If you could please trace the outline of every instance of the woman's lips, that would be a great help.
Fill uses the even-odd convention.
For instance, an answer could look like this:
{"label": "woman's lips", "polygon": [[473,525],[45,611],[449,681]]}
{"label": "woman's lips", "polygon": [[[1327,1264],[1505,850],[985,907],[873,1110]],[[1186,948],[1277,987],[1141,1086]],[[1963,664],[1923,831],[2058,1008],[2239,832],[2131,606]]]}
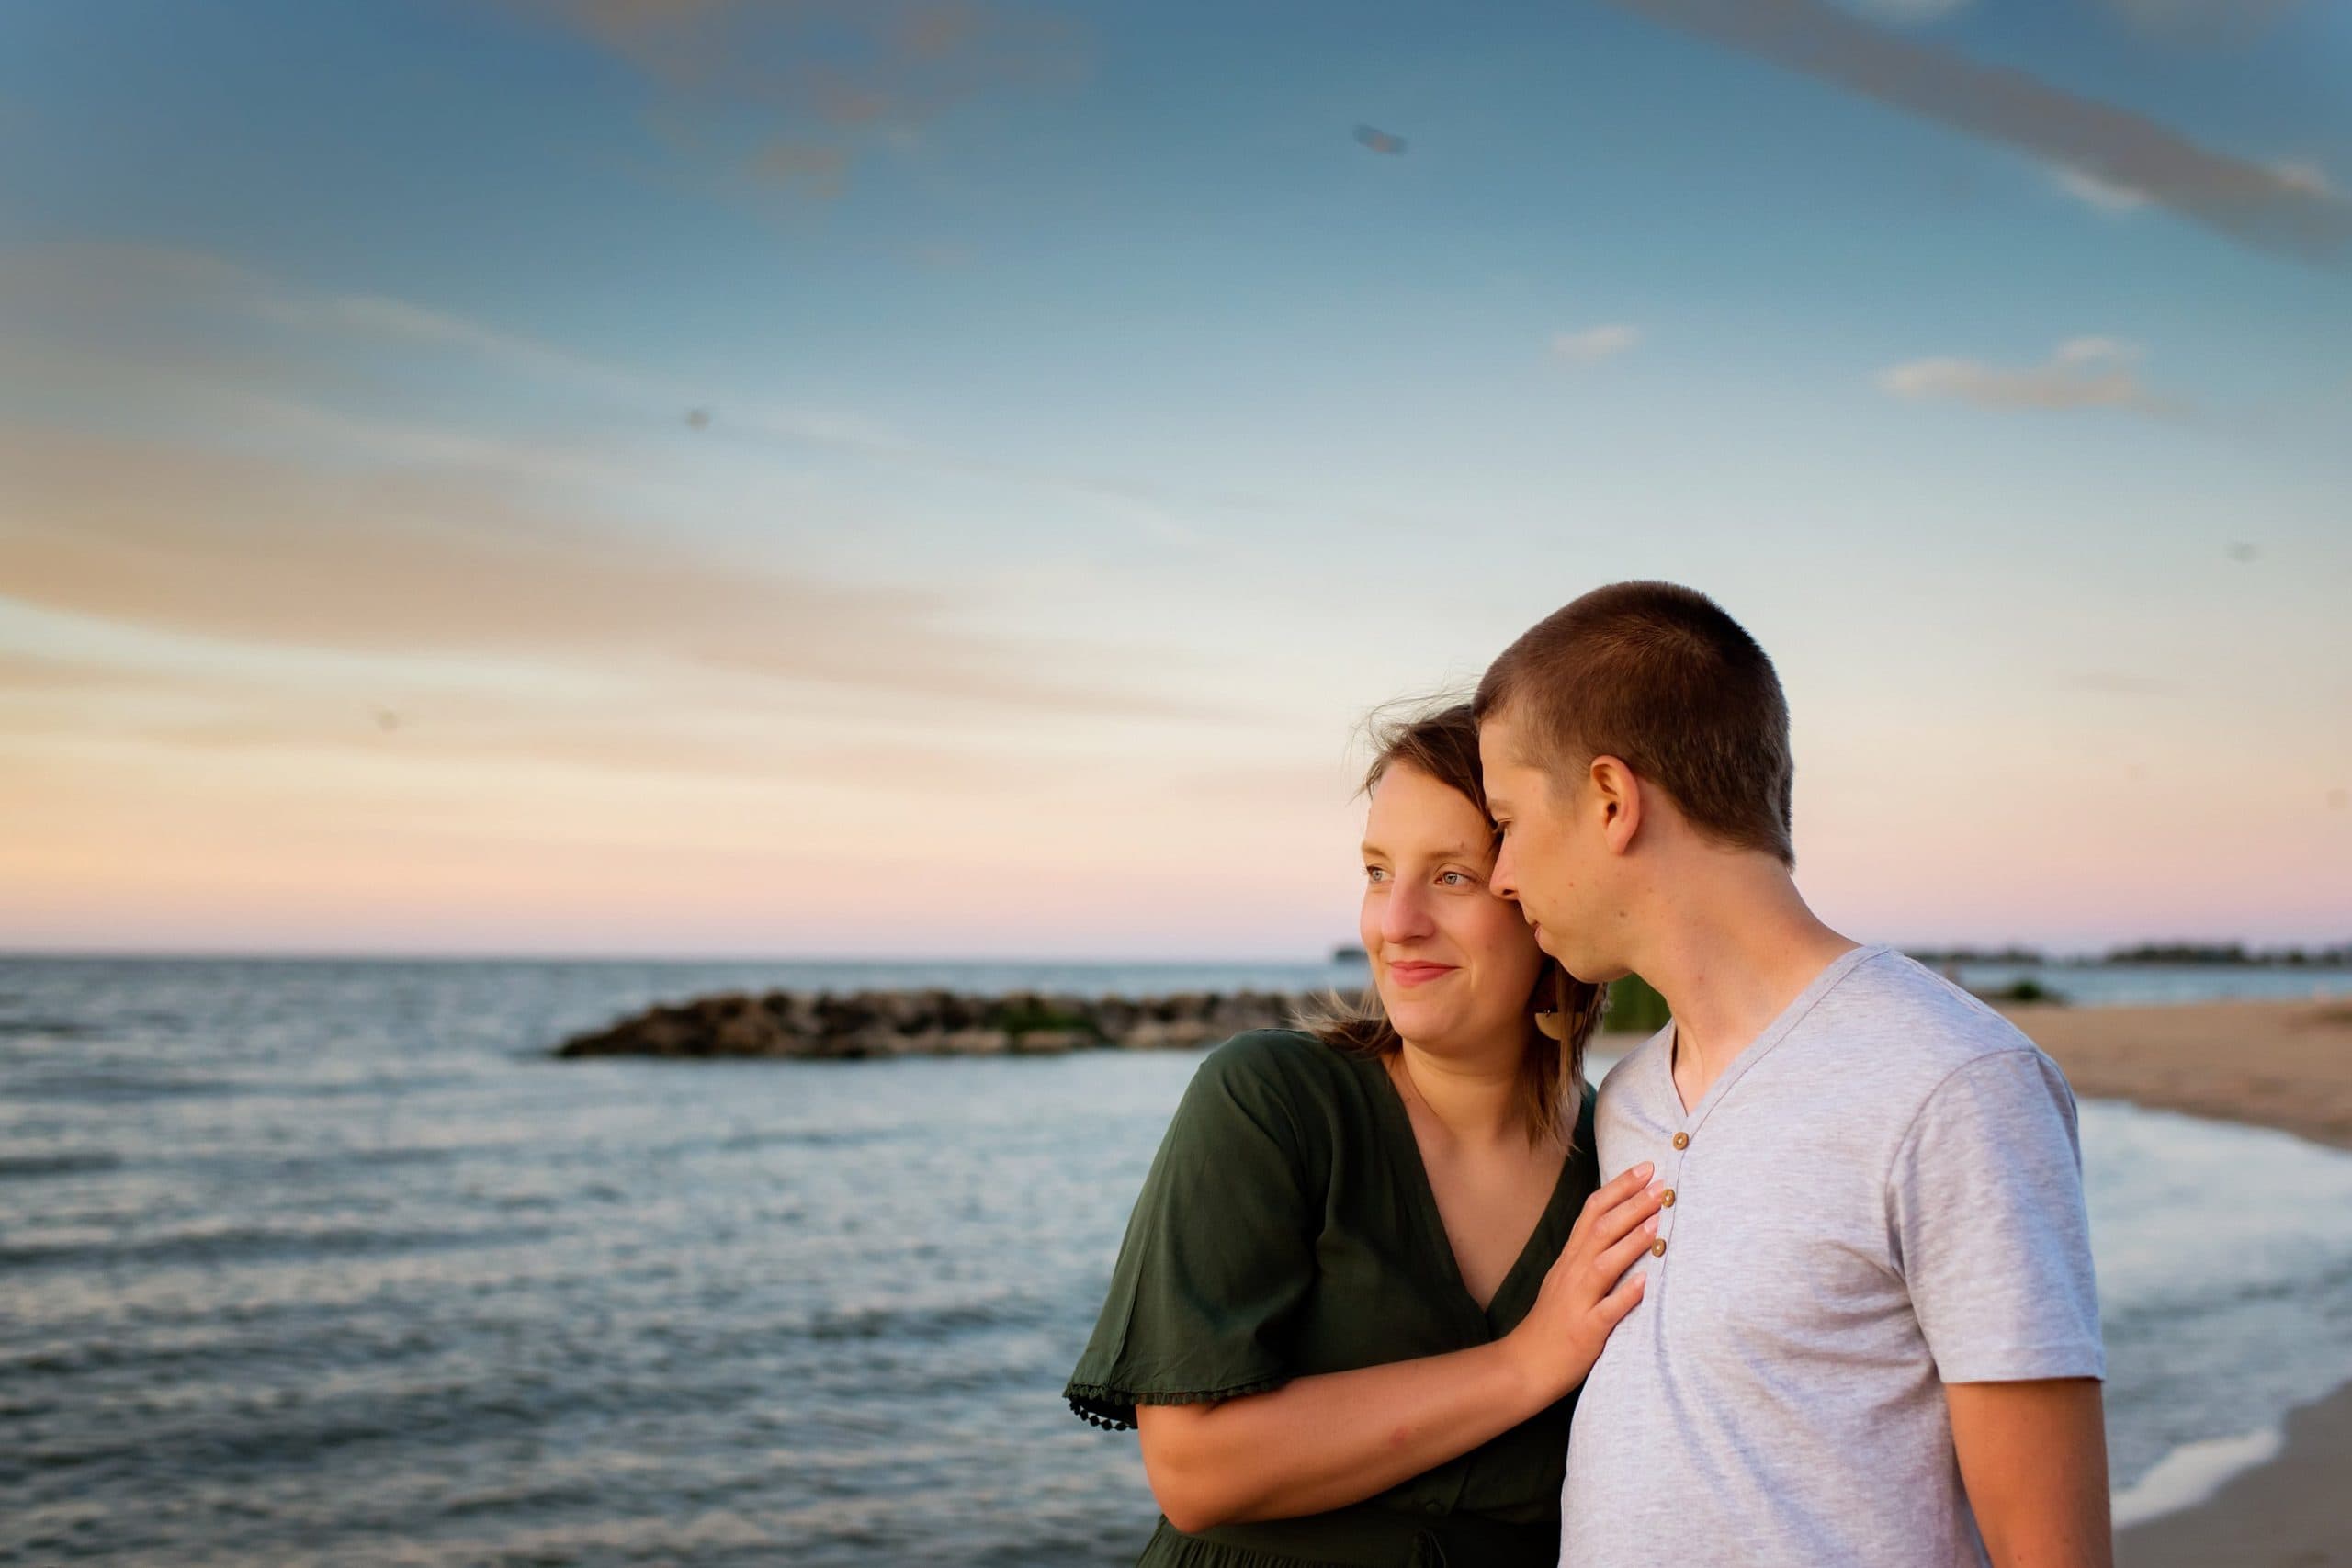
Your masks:
{"label": "woman's lips", "polygon": [[1417,987],[1453,972],[1456,966],[1425,962],[1390,963],[1387,967],[1393,978],[1405,987]]}

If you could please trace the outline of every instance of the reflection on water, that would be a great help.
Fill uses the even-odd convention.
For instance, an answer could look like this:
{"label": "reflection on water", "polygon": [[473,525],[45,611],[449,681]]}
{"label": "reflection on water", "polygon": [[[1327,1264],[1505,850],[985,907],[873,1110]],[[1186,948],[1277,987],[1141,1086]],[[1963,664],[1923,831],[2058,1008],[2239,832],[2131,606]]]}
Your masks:
{"label": "reflection on water", "polygon": [[[1130,1562],[1152,1513],[1131,1437],[1083,1427],[1054,1397],[1091,1324],[1129,1202],[1195,1056],[1090,1054],[1065,1058],[805,1064],[548,1063],[547,1044],[644,1001],[727,986],[808,983],[777,966],[17,963],[0,964],[0,1252],[8,1307],[0,1324],[0,1556],[179,1564],[1094,1562]],[[2246,1432],[2352,1373],[2352,1161],[2277,1135],[2093,1105],[2084,1122],[2109,1338],[2117,1482],[2130,1483],[2177,1444]],[[1048,979],[1073,986],[1303,985],[1322,970]],[[1011,969],[936,977],[993,987],[1037,978]]]}

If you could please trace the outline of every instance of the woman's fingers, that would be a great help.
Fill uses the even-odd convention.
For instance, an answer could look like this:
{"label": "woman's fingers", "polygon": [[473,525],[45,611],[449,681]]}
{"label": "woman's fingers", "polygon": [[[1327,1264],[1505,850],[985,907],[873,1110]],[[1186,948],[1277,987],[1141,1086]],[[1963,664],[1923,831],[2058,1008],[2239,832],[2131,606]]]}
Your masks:
{"label": "woman's fingers", "polygon": [[1664,1186],[1654,1182],[1622,1198],[1606,1210],[1593,1218],[1588,1239],[1592,1247],[1607,1248],[1655,1214],[1663,1205]]}
{"label": "woman's fingers", "polygon": [[1637,1258],[1652,1247],[1657,1226],[1654,1216],[1642,1222],[1622,1239],[1600,1253],[1595,1261],[1596,1273],[1604,1283],[1603,1289],[1614,1284]]}
{"label": "woman's fingers", "polygon": [[1643,1298],[1648,1275],[1642,1272],[1627,1273],[1613,1291],[1596,1303],[1593,1312],[1605,1332],[1613,1328]]}
{"label": "woman's fingers", "polygon": [[1576,1251],[1579,1242],[1615,1207],[1641,1191],[1655,1168],[1648,1161],[1633,1166],[1587,1196],[1573,1226],[1566,1251]]}
{"label": "woman's fingers", "polygon": [[1638,1191],[1649,1179],[1654,1168],[1650,1162],[1640,1162],[1591,1192],[1583,1205],[1582,1212],[1587,1218],[1596,1216]]}

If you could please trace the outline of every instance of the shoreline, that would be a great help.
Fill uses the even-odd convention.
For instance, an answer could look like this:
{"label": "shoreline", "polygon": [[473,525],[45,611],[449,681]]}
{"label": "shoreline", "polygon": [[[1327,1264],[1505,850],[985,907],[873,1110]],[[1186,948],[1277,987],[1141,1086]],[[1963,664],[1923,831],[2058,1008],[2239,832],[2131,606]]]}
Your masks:
{"label": "shoreline", "polygon": [[2235,1472],[2201,1501],[2120,1528],[2114,1536],[2118,1568],[2202,1568],[2222,1562],[2260,1568],[2352,1568],[2352,1522],[2340,1499],[2343,1478],[2352,1465],[2352,1383],[2289,1415],[2278,1456]]}
{"label": "shoreline", "polygon": [[[2335,1148],[2352,1150],[2352,1005],[2342,1001],[2228,1001],[2136,1007],[2004,1006],[2001,1010],[2060,1065],[2079,1098],[2118,1100],[2146,1107],[2278,1130]],[[2114,1539],[2120,1568],[2180,1568],[2224,1562],[2247,1568],[2352,1568],[2352,1515],[2339,1500],[2342,1477],[2352,1472],[2352,1382],[2288,1414],[2281,1431],[2225,1437],[2167,1458],[2183,1505],[2120,1521]]]}
{"label": "shoreline", "polygon": [[2121,1100],[2146,1107],[2283,1130],[2314,1142],[2352,1151],[2352,1001],[2231,1000],[2158,1005],[2075,1007],[2045,1004],[2007,1005],[1999,1010],[2059,1064],[2079,1098]]}

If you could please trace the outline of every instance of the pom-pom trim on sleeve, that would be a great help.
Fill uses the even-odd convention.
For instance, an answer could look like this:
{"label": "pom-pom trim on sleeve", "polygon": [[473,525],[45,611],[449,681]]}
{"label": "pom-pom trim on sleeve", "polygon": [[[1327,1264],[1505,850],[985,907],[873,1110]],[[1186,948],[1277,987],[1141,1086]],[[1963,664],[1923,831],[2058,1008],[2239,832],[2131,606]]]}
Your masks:
{"label": "pom-pom trim on sleeve", "polygon": [[1074,1415],[1094,1426],[1114,1431],[1134,1428],[1132,1414],[1137,1405],[1175,1405],[1217,1402],[1273,1391],[1290,1381],[1286,1376],[1272,1376],[1217,1390],[1192,1392],[1134,1391],[1094,1384],[1070,1383],[1063,1393]]}

